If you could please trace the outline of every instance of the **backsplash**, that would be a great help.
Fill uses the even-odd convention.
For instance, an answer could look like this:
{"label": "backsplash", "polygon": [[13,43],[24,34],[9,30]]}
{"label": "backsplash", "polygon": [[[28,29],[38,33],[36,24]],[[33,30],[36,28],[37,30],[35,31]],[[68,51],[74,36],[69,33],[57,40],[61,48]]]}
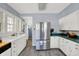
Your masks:
{"label": "backsplash", "polygon": [[78,36],[79,36],[79,32],[77,31],[60,31],[63,33],[70,33],[68,32],[74,33]]}
{"label": "backsplash", "polygon": [[78,35],[79,37],[79,32],[72,32]]}

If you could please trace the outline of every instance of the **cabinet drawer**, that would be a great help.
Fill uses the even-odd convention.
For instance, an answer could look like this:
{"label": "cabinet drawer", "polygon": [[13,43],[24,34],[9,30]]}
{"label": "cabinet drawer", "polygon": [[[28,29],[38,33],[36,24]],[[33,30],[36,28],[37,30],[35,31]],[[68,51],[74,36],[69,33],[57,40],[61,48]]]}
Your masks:
{"label": "cabinet drawer", "polygon": [[74,45],[71,53],[71,56],[79,56],[79,46],[75,45],[75,47]]}
{"label": "cabinet drawer", "polygon": [[78,49],[79,51],[79,45],[75,45],[75,49]]}

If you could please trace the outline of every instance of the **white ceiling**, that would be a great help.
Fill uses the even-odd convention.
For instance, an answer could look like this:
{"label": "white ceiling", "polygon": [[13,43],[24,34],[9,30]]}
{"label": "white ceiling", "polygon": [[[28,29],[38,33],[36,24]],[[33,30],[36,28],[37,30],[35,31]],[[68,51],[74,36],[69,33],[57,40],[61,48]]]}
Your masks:
{"label": "white ceiling", "polygon": [[42,11],[40,11],[38,7],[38,3],[9,3],[9,5],[17,11],[22,14],[31,13],[58,13],[62,11],[63,9],[69,5],[69,3],[48,3],[46,9]]}

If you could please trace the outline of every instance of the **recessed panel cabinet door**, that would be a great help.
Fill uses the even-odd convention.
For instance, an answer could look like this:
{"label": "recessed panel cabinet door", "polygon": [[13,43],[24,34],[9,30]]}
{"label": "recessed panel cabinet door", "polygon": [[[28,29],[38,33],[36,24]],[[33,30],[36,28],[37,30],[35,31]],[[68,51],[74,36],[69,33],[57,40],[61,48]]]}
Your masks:
{"label": "recessed panel cabinet door", "polygon": [[72,45],[70,40],[64,38],[60,38],[60,47],[59,47],[65,54],[69,56],[72,50]]}
{"label": "recessed panel cabinet door", "polygon": [[50,48],[58,48],[59,47],[59,43],[58,40],[59,42],[59,37],[55,36],[52,36],[50,40]]}
{"label": "recessed panel cabinet door", "polygon": [[60,37],[56,36],[54,38],[54,48],[59,48],[59,38]]}
{"label": "recessed panel cabinet door", "polygon": [[60,43],[59,47],[64,53],[64,38],[61,38],[60,36]]}
{"label": "recessed panel cabinet door", "polygon": [[64,25],[65,21],[64,22],[65,18],[64,16],[63,18],[59,20],[60,29],[64,30],[62,29],[64,29]]}
{"label": "recessed panel cabinet door", "polygon": [[79,25],[78,27],[79,23],[79,18],[78,20],[79,16],[78,13],[79,15],[79,11],[76,11],[68,15],[63,17],[64,18],[59,19],[61,20],[60,25],[61,27],[62,25],[61,30],[79,30]]}
{"label": "recessed panel cabinet door", "polygon": [[21,38],[19,39],[18,39],[13,42],[12,43],[12,55],[15,56],[19,55],[22,50],[26,47],[26,39],[25,38]]}
{"label": "recessed panel cabinet door", "polygon": [[54,42],[54,37],[50,37],[50,48],[53,48]]}
{"label": "recessed panel cabinet door", "polygon": [[12,45],[12,56],[15,56],[19,55],[21,49],[19,45],[21,43],[19,42],[21,41],[17,40],[13,42]]}
{"label": "recessed panel cabinet door", "polygon": [[73,46],[72,53],[71,51],[71,56],[79,56],[79,45],[74,45],[76,46]]}
{"label": "recessed panel cabinet door", "polygon": [[70,54],[72,50],[72,48],[71,41],[70,41],[66,39],[64,41],[64,53],[69,56],[70,56]]}
{"label": "recessed panel cabinet door", "polygon": [[12,47],[11,45],[12,51],[12,56],[16,56],[17,55],[17,51],[16,53],[18,47],[17,46],[16,41],[15,41],[13,42],[12,43]]}

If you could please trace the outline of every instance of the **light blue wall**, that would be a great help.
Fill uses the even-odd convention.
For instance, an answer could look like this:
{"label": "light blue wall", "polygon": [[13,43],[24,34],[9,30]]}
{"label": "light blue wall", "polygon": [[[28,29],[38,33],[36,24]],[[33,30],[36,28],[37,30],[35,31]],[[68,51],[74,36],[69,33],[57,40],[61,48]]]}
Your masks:
{"label": "light blue wall", "polygon": [[51,22],[51,28],[54,28],[56,33],[57,32],[59,31],[58,24],[58,20],[56,16],[56,14],[52,14],[51,12],[51,14],[47,13],[36,13],[34,14],[22,14],[23,17],[32,16],[33,18],[33,24],[38,23],[36,22],[41,22],[45,21],[43,22],[47,21]]}
{"label": "light blue wall", "polygon": [[6,3],[0,3],[0,7],[9,12],[15,15],[23,20],[23,19],[18,12],[11,7]]}
{"label": "light blue wall", "polygon": [[73,12],[77,10],[79,10],[79,3],[72,3],[67,7],[63,10],[63,11],[58,14],[57,15],[57,16],[59,19]]}
{"label": "light blue wall", "polygon": [[59,19],[75,11],[79,9],[79,3],[72,3],[62,11],[60,13],[56,14],[50,13],[52,14],[47,13],[43,13],[37,14],[39,13],[31,14],[21,14],[21,15],[15,10],[7,4],[5,3],[0,3],[0,7],[8,11],[21,18],[20,16],[32,16],[33,18],[34,23],[38,22],[39,21],[51,21],[52,22],[51,27],[52,28],[56,29],[55,30],[55,32],[59,32]]}

